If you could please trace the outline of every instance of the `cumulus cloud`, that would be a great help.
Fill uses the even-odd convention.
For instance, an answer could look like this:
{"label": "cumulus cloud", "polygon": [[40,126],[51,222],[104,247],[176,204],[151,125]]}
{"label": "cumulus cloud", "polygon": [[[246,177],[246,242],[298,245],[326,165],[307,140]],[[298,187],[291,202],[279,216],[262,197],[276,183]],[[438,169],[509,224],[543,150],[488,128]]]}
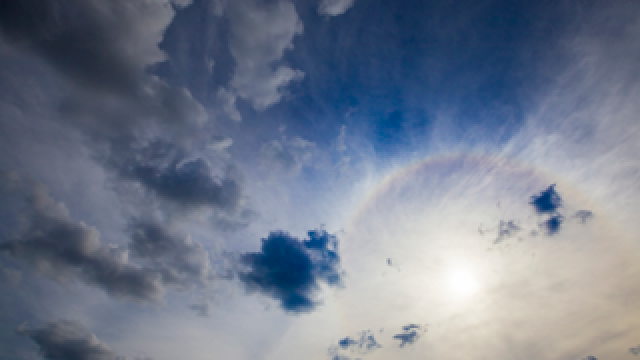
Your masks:
{"label": "cumulus cloud", "polygon": [[318,13],[322,15],[332,16],[336,16],[344,14],[348,10],[353,6],[355,0],[321,0],[318,7]]}
{"label": "cumulus cloud", "polygon": [[121,144],[114,146],[107,162],[108,166],[123,178],[139,183],[159,197],[184,206],[209,206],[231,212],[235,211],[242,204],[244,197],[244,185],[242,176],[237,168],[232,165],[227,166],[222,176],[217,176],[210,163],[202,157],[191,158],[185,149],[172,143],[161,140],[155,140],[141,145]]}
{"label": "cumulus cloud", "polygon": [[17,2],[6,2],[0,15],[0,33],[3,38],[15,46],[41,59],[69,82],[75,90],[62,104],[61,109],[67,114],[63,118],[76,119],[76,124],[96,130],[120,130],[131,127],[136,122],[150,118],[167,123],[197,123],[206,120],[206,111],[185,88],[174,88],[156,77],[148,75],[145,71],[148,66],[166,60],[166,55],[157,47],[174,15],[174,11],[169,1],[142,1],[118,0],[105,2],[93,0],[75,0],[60,2],[36,0],[26,0]]}
{"label": "cumulus cloud", "polygon": [[194,241],[187,235],[176,233],[167,228],[156,223],[140,221],[134,224],[132,238],[129,248],[133,257],[150,262],[153,269],[161,274],[163,283],[187,287],[193,285],[204,285],[213,278],[213,271],[211,267],[209,254],[200,243]]}
{"label": "cumulus cloud", "polygon": [[304,76],[303,72],[278,63],[282,58],[285,50],[293,48],[293,39],[295,35],[303,33],[303,26],[293,4],[289,1],[268,2],[256,0],[239,0],[228,3],[227,12],[230,21],[231,33],[229,41],[231,53],[235,60],[236,67],[230,83],[232,91],[240,97],[250,102],[256,110],[263,110],[280,101],[285,94],[284,89],[290,82],[301,80]]}
{"label": "cumulus cloud", "polygon": [[81,324],[73,321],[65,320],[51,323],[42,328],[37,329],[19,328],[18,333],[28,337],[38,345],[40,353],[44,359],[51,360],[56,360],[60,359],[69,360],[118,360],[119,358],[112,350]]}
{"label": "cumulus cloud", "polygon": [[414,324],[410,324],[402,327],[403,332],[399,334],[394,335],[392,339],[398,340],[402,343],[398,344],[400,348],[404,347],[407,345],[411,345],[415,343],[420,337],[420,332],[426,332],[426,328],[420,325]]}
{"label": "cumulus cloud", "polygon": [[[77,280],[101,288],[111,296],[141,301],[158,301],[163,297],[168,286],[183,289],[202,284],[211,279],[213,274],[209,261],[209,255],[200,244],[193,241],[188,237],[173,233],[157,224],[138,222],[133,225],[132,241],[128,247],[101,244],[99,230],[80,222],[73,221],[63,203],[56,202],[43,188],[37,188],[32,195],[29,204],[30,212],[26,229],[14,239],[0,244],[0,251],[30,264],[40,272],[59,281],[72,281]],[[129,258],[130,253],[136,258],[146,263],[145,266],[131,262]]]}
{"label": "cumulus cloud", "polygon": [[338,242],[336,237],[323,230],[308,231],[309,239],[302,241],[284,232],[271,232],[267,238],[262,240],[261,252],[243,254],[240,258],[240,263],[249,269],[239,271],[238,276],[250,292],[257,291],[271,297],[280,302],[281,308],[287,312],[298,313],[311,312],[320,303],[314,298],[319,290],[320,281],[332,286],[341,285],[340,259],[337,250]]}
{"label": "cumulus cloud", "polygon": [[58,203],[48,195],[44,189],[38,188],[32,195],[30,201],[31,215],[25,231],[16,239],[0,244],[0,250],[16,258],[29,263],[42,273],[62,281],[73,279],[80,279],[86,283],[100,287],[112,296],[151,301],[158,300],[165,294],[159,274],[154,271],[136,266],[129,262],[126,249],[102,244],[98,230],[83,223],[72,220],[64,204]]}

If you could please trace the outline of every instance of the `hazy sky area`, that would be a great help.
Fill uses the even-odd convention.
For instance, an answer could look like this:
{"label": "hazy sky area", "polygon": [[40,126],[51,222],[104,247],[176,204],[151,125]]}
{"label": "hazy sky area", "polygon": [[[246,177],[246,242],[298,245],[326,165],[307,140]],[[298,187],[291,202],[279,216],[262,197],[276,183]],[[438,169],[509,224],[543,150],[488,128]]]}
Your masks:
{"label": "hazy sky area", "polygon": [[640,0],[0,0],[0,360],[353,360],[426,359],[453,360],[640,360]]}

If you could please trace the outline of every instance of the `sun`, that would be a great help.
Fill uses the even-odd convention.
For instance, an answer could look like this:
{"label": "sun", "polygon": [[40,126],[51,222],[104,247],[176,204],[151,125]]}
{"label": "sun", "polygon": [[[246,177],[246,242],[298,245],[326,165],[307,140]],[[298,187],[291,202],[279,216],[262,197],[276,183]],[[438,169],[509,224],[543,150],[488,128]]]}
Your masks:
{"label": "sun", "polygon": [[474,294],[478,289],[478,283],[476,279],[472,273],[466,270],[454,270],[449,276],[449,285],[453,293],[459,296],[469,296]]}

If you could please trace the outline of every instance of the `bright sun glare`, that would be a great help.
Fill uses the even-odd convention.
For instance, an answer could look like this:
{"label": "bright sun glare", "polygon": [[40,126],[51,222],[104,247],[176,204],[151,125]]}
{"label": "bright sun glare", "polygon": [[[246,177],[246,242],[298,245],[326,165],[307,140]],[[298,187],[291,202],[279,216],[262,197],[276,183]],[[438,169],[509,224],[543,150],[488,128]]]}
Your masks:
{"label": "bright sun glare", "polygon": [[467,296],[471,295],[477,291],[478,284],[474,276],[470,272],[462,270],[458,270],[451,273],[449,279],[449,284],[452,290],[456,295],[463,296]]}

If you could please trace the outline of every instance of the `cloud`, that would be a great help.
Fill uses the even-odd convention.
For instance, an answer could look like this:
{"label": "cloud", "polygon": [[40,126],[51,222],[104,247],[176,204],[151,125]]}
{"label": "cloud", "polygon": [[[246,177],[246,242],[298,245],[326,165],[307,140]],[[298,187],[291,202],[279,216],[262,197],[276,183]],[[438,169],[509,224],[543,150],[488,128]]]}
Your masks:
{"label": "cloud", "polygon": [[192,285],[203,285],[210,281],[214,275],[211,267],[209,254],[200,243],[193,241],[189,236],[173,232],[169,229],[156,223],[139,221],[132,226],[132,239],[129,248],[133,257],[149,261],[153,269],[161,274],[163,283],[177,285],[181,287],[188,287]]}
{"label": "cloud", "polygon": [[410,324],[402,327],[403,333],[397,334],[393,336],[393,339],[400,340],[401,342],[399,346],[401,348],[407,345],[411,345],[415,343],[420,337],[420,332],[427,332],[421,325]]}
{"label": "cloud", "polygon": [[572,216],[575,218],[576,218],[580,219],[581,223],[585,223],[589,220],[594,216],[592,211],[586,210],[579,210]]}
{"label": "cloud", "polygon": [[638,346],[630,348],[629,351],[632,355],[636,356],[640,355],[640,345],[638,345]]}
{"label": "cloud", "polygon": [[21,282],[22,276],[21,272],[18,270],[7,268],[0,266],[0,279],[7,281],[10,284],[14,286],[18,285]]}
{"label": "cloud", "polygon": [[214,135],[213,137],[212,135],[211,141],[208,147],[216,151],[224,151],[230,147],[233,143],[233,140],[230,138],[218,135]]}
{"label": "cloud", "polygon": [[195,312],[197,316],[204,317],[208,317],[210,314],[210,307],[209,303],[205,302],[204,303],[194,304],[190,305],[189,308],[190,309]]}
{"label": "cloud", "polygon": [[346,337],[338,341],[338,348],[334,347],[330,348],[330,353],[335,353],[338,349],[351,351],[352,352],[357,352],[361,354],[366,354],[377,349],[382,347],[375,337],[371,330],[366,330],[361,332],[354,338],[350,337]]}
{"label": "cloud", "polygon": [[498,236],[494,242],[496,244],[502,241],[507,238],[509,238],[513,236],[517,233],[523,229],[520,226],[516,225],[515,221],[512,220],[506,221],[501,220],[498,229]]}
{"label": "cloud", "polygon": [[542,191],[539,195],[535,195],[531,197],[530,204],[535,208],[536,212],[541,214],[554,213],[556,212],[558,208],[562,206],[562,199],[559,195],[555,190],[555,184],[549,186],[546,190]]}
{"label": "cloud", "polygon": [[81,222],[75,222],[71,219],[65,206],[56,202],[41,188],[37,188],[32,195],[30,201],[31,214],[27,228],[17,239],[0,244],[0,251],[29,263],[42,273],[61,281],[78,278],[87,283],[101,288],[113,296],[149,301],[159,300],[164,294],[164,289],[158,272],[138,267],[129,263],[126,249],[101,244],[98,230]]}
{"label": "cloud", "polygon": [[123,178],[139,183],[159,197],[184,206],[209,206],[230,212],[234,211],[241,206],[244,198],[244,186],[243,179],[238,169],[232,165],[228,165],[222,177],[216,176],[212,167],[207,160],[201,157],[191,158],[184,148],[163,140],[154,140],[142,145],[117,144],[113,147],[113,151],[107,160],[107,165]]}
{"label": "cloud", "polygon": [[340,340],[338,343],[339,346],[344,349],[348,349],[349,347],[357,345],[359,343],[355,340],[350,338],[351,337],[347,337],[345,338]]}
{"label": "cloud", "polygon": [[333,16],[337,16],[343,14],[354,5],[355,0],[321,0],[318,9],[318,13],[322,15]]}
{"label": "cloud", "polygon": [[163,81],[144,72],[148,66],[166,60],[166,56],[158,47],[166,28],[173,18],[175,12],[168,1],[143,1],[117,0],[106,2],[95,0],[74,0],[59,2],[26,0],[4,3],[0,18],[0,32],[2,37],[15,46],[41,59],[71,84],[74,91],[60,103],[65,119],[72,119],[76,125],[96,131],[129,131],[132,126],[149,118],[170,124],[181,123],[201,123],[208,118],[204,109],[185,88],[173,88]]}
{"label": "cloud", "polygon": [[[101,244],[99,230],[72,220],[64,204],[55,202],[42,187],[38,187],[30,197],[28,223],[24,231],[15,239],[0,244],[0,251],[30,264],[40,272],[59,281],[77,280],[99,287],[113,297],[149,302],[160,301],[166,292],[166,287],[173,287],[179,289],[187,289],[197,285],[202,285],[211,280],[213,276],[208,253],[199,243],[192,241],[189,237],[176,234],[159,225],[147,222],[137,222],[132,225],[132,240],[128,247]],[[130,252],[137,259],[146,263],[146,267],[129,261]]]}
{"label": "cloud", "polygon": [[338,242],[335,236],[329,234],[323,230],[308,231],[309,239],[302,241],[284,232],[275,231],[270,233],[267,239],[262,239],[261,252],[243,254],[240,258],[240,263],[249,268],[238,273],[239,278],[246,286],[249,291],[258,291],[279,301],[281,308],[287,312],[296,313],[311,312],[320,303],[314,299],[319,289],[319,283],[324,282],[331,286],[341,285],[340,260],[337,251]]}
{"label": "cloud", "polygon": [[285,50],[293,48],[293,39],[295,35],[303,33],[303,26],[293,5],[290,1],[267,2],[256,0],[239,0],[228,3],[227,12],[229,18],[231,32],[229,43],[231,53],[236,63],[236,67],[230,83],[230,88],[238,96],[250,102],[254,109],[263,110],[280,101],[284,94],[284,89],[290,82],[300,80],[305,76],[302,71],[293,69],[285,65],[276,65],[282,58]]}
{"label": "cloud", "polygon": [[252,210],[248,209],[244,209],[235,214],[232,216],[226,216],[223,214],[218,214],[213,221],[213,225],[217,230],[229,232],[237,231],[242,229],[246,229],[254,219],[258,218],[258,213]]}
{"label": "cloud", "polygon": [[304,165],[308,165],[311,161],[316,150],[316,144],[299,137],[295,137],[290,140],[279,141],[275,140],[263,144],[261,151],[261,157],[262,165],[267,168],[273,173],[284,173],[290,175],[294,175],[298,173]]}
{"label": "cloud", "polygon": [[237,108],[236,104],[237,96],[232,92],[222,87],[220,87],[216,95],[216,98],[223,112],[231,119],[236,122],[242,122],[242,116]]}
{"label": "cloud", "polygon": [[51,323],[44,327],[39,329],[34,329],[22,328],[18,329],[18,333],[28,337],[38,345],[40,353],[44,359],[51,360],[56,360],[60,359],[69,360],[118,360],[117,355],[106,345],[99,340],[95,335],[90,332],[81,324],[73,321],[66,320],[62,320],[57,322]]}
{"label": "cloud", "polygon": [[347,134],[346,133],[347,128],[346,125],[342,125],[340,129],[340,132],[338,136],[335,141],[334,147],[336,151],[341,152],[343,152],[347,150],[346,139]]}
{"label": "cloud", "polygon": [[175,5],[180,7],[184,7],[188,6],[192,4],[192,0],[171,0],[171,3]]}
{"label": "cloud", "polygon": [[266,166],[273,166],[285,172],[292,173],[299,170],[299,165],[293,153],[279,141],[275,140],[264,144],[261,149],[262,164]]}

